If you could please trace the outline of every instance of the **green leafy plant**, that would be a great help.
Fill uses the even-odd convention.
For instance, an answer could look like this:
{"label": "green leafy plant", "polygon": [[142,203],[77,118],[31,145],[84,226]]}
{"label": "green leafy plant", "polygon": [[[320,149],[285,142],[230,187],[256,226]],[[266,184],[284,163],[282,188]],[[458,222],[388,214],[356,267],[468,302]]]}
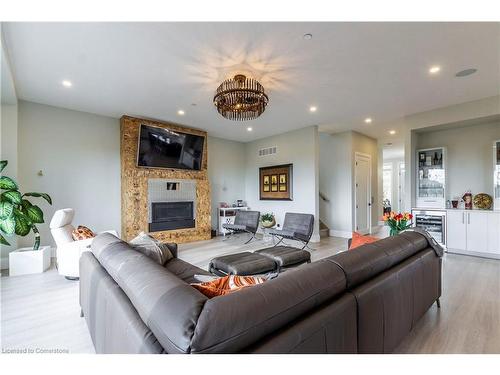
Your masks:
{"label": "green leafy plant", "polygon": [[271,213],[266,213],[262,215],[261,216],[261,221],[264,222],[272,222],[274,219],[274,215]]}
{"label": "green leafy plant", "polygon": [[[4,236],[13,236],[11,235],[27,236],[32,230],[35,236],[33,249],[38,251],[40,244],[40,235],[36,224],[44,223],[43,211],[37,206],[32,204],[26,197],[40,197],[46,200],[49,204],[53,204],[51,198],[48,194],[44,193],[31,192],[23,194],[20,193],[17,183],[11,178],[1,175],[0,180],[0,243],[4,245],[10,245]],[[9,162],[3,159],[0,163],[0,172],[2,172]]]}

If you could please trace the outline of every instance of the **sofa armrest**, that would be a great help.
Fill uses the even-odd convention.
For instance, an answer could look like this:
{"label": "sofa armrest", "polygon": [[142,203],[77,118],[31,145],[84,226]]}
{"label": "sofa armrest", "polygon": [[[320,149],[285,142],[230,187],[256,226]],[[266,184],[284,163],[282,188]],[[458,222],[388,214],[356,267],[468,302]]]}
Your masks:
{"label": "sofa armrest", "polygon": [[77,241],[69,242],[63,245],[58,246],[58,249],[65,251],[85,250],[86,249],[90,250],[90,247],[94,238],[90,238],[86,239]]}
{"label": "sofa armrest", "polygon": [[118,239],[119,237],[119,236],[116,230],[107,230],[99,232],[98,231],[98,235],[104,233],[109,233],[117,237]]}

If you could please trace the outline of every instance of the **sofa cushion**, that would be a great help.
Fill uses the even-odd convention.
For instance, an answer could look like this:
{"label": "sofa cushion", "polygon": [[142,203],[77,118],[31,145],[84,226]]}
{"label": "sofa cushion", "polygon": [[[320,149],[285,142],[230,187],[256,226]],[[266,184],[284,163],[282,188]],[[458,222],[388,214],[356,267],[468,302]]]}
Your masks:
{"label": "sofa cushion", "polygon": [[264,283],[268,279],[264,277],[245,276],[233,275],[229,275],[227,276],[221,277],[210,281],[198,283],[192,283],[191,285],[209,298],[221,296],[241,290],[244,288]]}
{"label": "sofa cushion", "polygon": [[142,232],[128,243],[133,249],[138,251],[149,257],[159,264],[164,266],[166,262],[173,258],[173,256],[167,244],[163,244],[155,239],[151,236],[143,232]]}
{"label": "sofa cushion", "polygon": [[193,276],[198,275],[205,275],[210,276],[210,273],[202,269],[180,259],[174,258],[169,261],[165,264],[165,268],[178,277],[187,283],[193,283],[199,281]]}
{"label": "sofa cushion", "polygon": [[191,353],[232,353],[240,351],[269,334],[282,328],[328,301],[339,297],[345,291],[346,280],[343,272],[335,263],[322,260],[282,273],[276,278],[268,281],[263,284],[250,287],[234,293],[211,299],[206,302],[197,324],[191,345]]}
{"label": "sofa cushion", "polygon": [[347,287],[352,288],[372,278],[417,253],[429,247],[428,241],[422,234],[415,232],[405,232],[397,236],[389,237],[369,244],[363,245],[350,251],[339,253],[325,259],[339,265],[345,273],[347,281]]}
{"label": "sofa cushion", "polygon": [[132,249],[127,243],[120,240],[109,233],[105,233],[97,236],[92,245],[92,251],[101,264],[126,294],[144,322],[154,334],[165,350],[170,353],[189,353],[191,340],[196,324],[207,298],[201,293],[172,273],[146,256]]}
{"label": "sofa cushion", "polygon": [[378,238],[366,235],[363,235],[356,232],[352,232],[352,236],[351,240],[349,244],[349,250],[351,250],[360,246],[378,241],[381,238]]}

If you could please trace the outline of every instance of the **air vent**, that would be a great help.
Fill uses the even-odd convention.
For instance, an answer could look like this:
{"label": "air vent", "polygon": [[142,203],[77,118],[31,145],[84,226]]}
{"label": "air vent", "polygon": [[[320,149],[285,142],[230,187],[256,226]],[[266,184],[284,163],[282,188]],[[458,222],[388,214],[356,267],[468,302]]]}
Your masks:
{"label": "air vent", "polygon": [[258,154],[259,156],[263,157],[275,154],[277,153],[277,146],[272,146],[274,147],[262,148],[264,149],[259,149]]}

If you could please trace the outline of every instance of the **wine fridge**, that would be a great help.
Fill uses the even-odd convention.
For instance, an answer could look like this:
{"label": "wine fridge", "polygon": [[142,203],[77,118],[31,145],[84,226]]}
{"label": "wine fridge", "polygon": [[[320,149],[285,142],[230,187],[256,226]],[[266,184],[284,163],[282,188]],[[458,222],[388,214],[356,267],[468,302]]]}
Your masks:
{"label": "wine fridge", "polygon": [[446,246],[446,210],[423,210],[413,209],[412,211],[413,219],[413,226],[420,228],[427,231],[437,242],[443,246]]}

